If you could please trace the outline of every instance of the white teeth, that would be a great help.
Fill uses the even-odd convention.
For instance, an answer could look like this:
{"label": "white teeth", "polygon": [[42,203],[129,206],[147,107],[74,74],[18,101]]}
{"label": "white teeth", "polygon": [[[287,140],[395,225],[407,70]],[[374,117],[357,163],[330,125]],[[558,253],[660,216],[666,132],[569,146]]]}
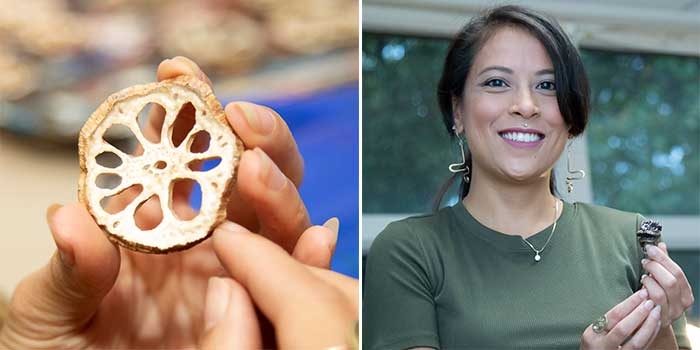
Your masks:
{"label": "white teeth", "polygon": [[538,134],[529,133],[513,132],[509,132],[501,134],[502,137],[509,140],[520,142],[534,142],[538,141],[542,139],[542,136]]}

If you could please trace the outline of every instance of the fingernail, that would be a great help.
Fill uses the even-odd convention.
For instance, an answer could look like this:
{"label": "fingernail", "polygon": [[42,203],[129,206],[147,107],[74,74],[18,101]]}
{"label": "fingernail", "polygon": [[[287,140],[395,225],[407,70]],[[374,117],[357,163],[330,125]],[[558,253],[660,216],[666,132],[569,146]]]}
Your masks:
{"label": "fingernail", "polygon": [[643,280],[648,276],[646,274],[642,274],[640,279],[640,283],[644,281]]}
{"label": "fingernail", "polygon": [[337,217],[333,217],[329,219],[321,226],[323,226],[329,229],[337,236],[339,231],[339,220]]}
{"label": "fingernail", "polygon": [[265,170],[261,170],[260,176],[260,180],[265,183],[266,187],[272,190],[277,191],[281,190],[287,182],[287,178],[272,161],[260,148],[256,147],[254,151],[258,156],[261,164],[260,169],[267,169]]}
{"label": "fingernail", "polygon": [[657,247],[653,245],[646,245],[646,251],[647,253],[650,257],[655,258],[659,255],[659,252]]}
{"label": "fingernail", "polygon": [[235,105],[246,118],[251,128],[257,133],[261,135],[267,135],[274,129],[274,119],[272,113],[268,109],[248,103],[236,103]]}
{"label": "fingernail", "polygon": [[651,310],[654,306],[654,302],[651,300],[646,300],[643,304],[643,305],[646,309]]}
{"label": "fingernail", "polygon": [[52,222],[54,214],[55,214],[57,210],[61,208],[61,205],[56,203],[52,204],[46,209],[46,219],[48,223]]}
{"label": "fingernail", "polygon": [[642,288],[639,292],[639,297],[644,300],[645,299],[648,297],[648,290],[647,292],[646,288]]}
{"label": "fingernail", "polygon": [[223,319],[229,304],[231,293],[231,288],[222,277],[211,277],[208,282],[205,303],[205,332],[211,329]]}
{"label": "fingernail", "polygon": [[648,259],[643,259],[642,258],[641,263],[643,266],[647,264],[649,261]]}
{"label": "fingernail", "polygon": [[229,221],[225,221],[215,228],[215,231],[218,231],[223,232],[229,234],[235,234],[248,233],[249,231],[244,227],[233,222]]}

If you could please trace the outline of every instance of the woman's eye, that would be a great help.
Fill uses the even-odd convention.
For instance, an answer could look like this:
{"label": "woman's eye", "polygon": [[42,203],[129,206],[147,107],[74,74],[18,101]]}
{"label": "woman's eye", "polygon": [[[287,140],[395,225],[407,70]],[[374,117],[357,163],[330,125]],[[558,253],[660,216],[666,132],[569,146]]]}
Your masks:
{"label": "woman's eye", "polygon": [[490,79],[483,83],[483,86],[490,87],[498,88],[499,87],[506,87],[508,86],[504,80],[500,79]]}
{"label": "woman's eye", "polygon": [[550,90],[552,91],[556,90],[555,85],[555,83],[551,81],[545,81],[540,83],[539,83],[537,87],[538,88],[546,90]]}

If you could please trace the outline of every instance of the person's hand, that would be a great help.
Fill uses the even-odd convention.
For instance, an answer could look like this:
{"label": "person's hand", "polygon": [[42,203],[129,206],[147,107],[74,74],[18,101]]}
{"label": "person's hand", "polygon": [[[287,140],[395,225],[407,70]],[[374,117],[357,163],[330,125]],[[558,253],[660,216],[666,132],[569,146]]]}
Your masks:
{"label": "person's hand", "polygon": [[[161,255],[140,254],[111,244],[81,203],[52,207],[47,212],[49,227],[58,249],[47,265],[22,280],[13,294],[7,319],[0,333],[0,348],[79,348],[150,347],[191,348],[197,344],[202,333],[204,298],[209,277],[219,275],[224,271],[213,250],[211,239],[183,252]],[[338,233],[327,230],[308,230],[310,223],[307,211],[296,189],[303,177],[303,162],[291,133],[282,119],[269,108],[246,103],[233,103],[225,108],[227,120],[249,150],[242,155],[237,176],[237,188],[230,201],[228,218],[254,228],[305,263],[328,268]],[[209,81],[195,63],[185,58],[180,57],[160,63],[157,74],[158,81],[182,75],[190,75]],[[175,211],[188,211],[191,188],[181,187],[174,190],[172,204]],[[178,116],[173,132],[175,137],[183,138],[187,129],[179,126],[192,122],[192,111],[183,110]],[[153,109],[144,133],[154,132],[160,128],[163,120],[162,110]],[[157,220],[157,207],[146,203],[135,219],[142,222]],[[129,201],[129,193],[108,203],[119,206],[121,200]]]}
{"label": "person's hand", "polygon": [[[209,282],[205,310],[205,329],[201,345],[201,350],[230,349],[255,349],[275,347],[283,349],[351,349],[356,346],[354,335],[355,327],[358,317],[358,284],[356,280],[334,272],[307,266],[294,259],[277,245],[237,224],[226,222],[216,229],[213,239],[214,249],[230,277],[213,277]],[[266,338],[266,333],[259,328],[268,320],[272,324],[277,343]],[[264,317],[255,314],[258,307]],[[313,227],[322,231],[326,228]]]}
{"label": "person's hand", "polygon": [[664,327],[668,326],[682,315],[693,303],[694,299],[690,285],[682,269],[669,257],[666,244],[662,242],[658,246],[648,245],[646,247],[647,254],[649,259],[642,259],[642,265],[649,275],[643,275],[641,282],[649,292],[650,297],[656,304],[661,305],[661,322]]}
{"label": "person's hand", "polygon": [[583,333],[581,340],[581,349],[603,350],[608,349],[647,349],[654,340],[660,329],[661,308],[650,299],[647,291],[643,288],[632,295],[606,312],[607,324],[598,334],[593,329],[593,325],[588,326]]}

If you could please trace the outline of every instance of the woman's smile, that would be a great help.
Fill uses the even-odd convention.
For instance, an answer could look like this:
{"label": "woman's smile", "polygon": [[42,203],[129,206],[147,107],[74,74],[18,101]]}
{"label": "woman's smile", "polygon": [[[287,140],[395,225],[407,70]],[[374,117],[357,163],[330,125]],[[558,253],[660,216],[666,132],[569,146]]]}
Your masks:
{"label": "woman's smile", "polygon": [[509,128],[498,132],[503,141],[515,148],[535,148],[541,145],[545,137],[543,133],[533,129]]}

